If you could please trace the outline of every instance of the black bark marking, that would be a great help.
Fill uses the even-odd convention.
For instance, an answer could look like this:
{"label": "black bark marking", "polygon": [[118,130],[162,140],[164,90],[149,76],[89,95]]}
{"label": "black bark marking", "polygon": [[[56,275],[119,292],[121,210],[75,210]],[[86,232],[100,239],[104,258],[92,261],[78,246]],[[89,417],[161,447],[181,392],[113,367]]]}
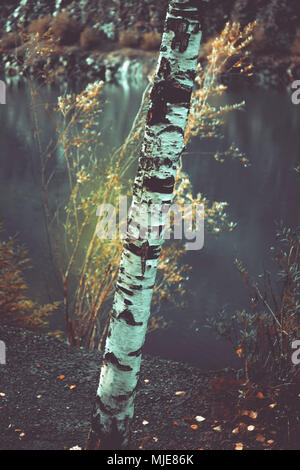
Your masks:
{"label": "black bark marking", "polygon": [[146,266],[146,262],[149,248],[149,242],[147,241],[143,243],[141,247],[141,267],[142,275],[144,275]]}
{"label": "black bark marking", "polygon": [[[112,415],[114,414],[114,411],[109,407],[105,405],[104,404],[98,395],[97,395],[96,399],[95,408],[94,422],[92,428],[97,432],[101,432],[100,421],[99,417],[98,416],[98,410],[99,410],[103,413],[111,416]],[[95,428],[96,426],[96,430]]]}
{"label": "black bark marking", "polygon": [[[147,255],[146,260],[151,260],[158,259],[160,254],[161,248],[161,247],[156,245],[150,246],[150,244],[147,251]],[[134,243],[130,241],[125,246],[125,248],[133,254],[137,255],[142,257],[142,251],[141,246],[138,246]]]}
{"label": "black bark marking", "polygon": [[149,126],[161,123],[169,123],[169,121],[166,117],[167,111],[167,104],[165,95],[164,91],[165,87],[165,81],[154,84],[154,85],[150,95],[150,102],[151,104],[148,113],[147,122]]}
{"label": "black bark marking", "polygon": [[168,104],[179,104],[184,105],[185,102],[189,106],[192,90],[192,86],[187,86],[182,84],[173,78],[172,80],[163,80],[154,84],[150,97],[150,107],[148,113],[147,122],[149,126],[151,126],[162,123],[166,124],[170,123],[166,116],[168,109]]}
{"label": "black bark marking", "polygon": [[128,354],[128,356],[133,357],[137,357],[141,355],[142,353],[142,347],[140,348],[139,349]]}
{"label": "black bark marking", "polygon": [[[167,157],[166,158],[154,157],[155,158],[145,156],[145,154],[141,151],[140,155],[139,164],[140,168],[143,169],[144,172],[159,171],[163,165],[164,167],[170,168],[174,165],[174,160]],[[174,127],[169,125],[168,129],[170,130],[170,127]],[[160,131],[161,134],[164,131]],[[179,128],[178,131],[179,133]]]}
{"label": "black bark marking", "polygon": [[166,80],[169,78],[171,71],[171,67],[169,61],[164,57],[162,57],[160,64],[160,66],[158,72],[158,76],[163,79]]}
{"label": "black bark marking", "polygon": [[136,385],[132,391],[122,395],[115,396],[111,397],[118,402],[121,402],[127,400],[132,397],[135,393],[137,389],[138,385],[137,383]]}
{"label": "black bark marking", "polygon": [[133,305],[133,302],[128,299],[124,299],[124,303],[127,305]]}
{"label": "black bark marking", "polygon": [[115,353],[109,352],[111,353],[106,353],[104,357],[104,362],[105,364],[109,363],[113,365],[119,369],[119,370],[127,372],[128,370],[128,372],[134,370],[129,366],[123,365],[119,362],[118,358],[113,354]]}
{"label": "black bark marking", "polygon": [[172,125],[168,126],[163,129],[157,134],[158,136],[166,132],[175,132],[179,133],[184,136],[184,132],[182,128],[179,126]]}
{"label": "black bark marking", "polygon": [[[172,7],[170,11],[170,14],[177,17],[183,17],[187,19],[194,20],[199,20],[200,18],[200,10],[201,4],[200,0],[190,0],[190,1],[184,4],[177,2],[173,3]],[[193,8],[193,10],[190,9]]]}
{"label": "black bark marking", "polygon": [[128,325],[133,326],[142,326],[143,324],[143,322],[136,322],[132,313],[129,309],[125,309],[125,310],[121,312],[118,316],[118,319],[121,319],[125,321]]}
{"label": "black bark marking", "polygon": [[128,400],[133,394],[135,392],[130,392],[130,393],[117,396],[112,396],[112,397],[115,401],[120,402]]}
{"label": "black bark marking", "polygon": [[143,286],[142,288],[142,285],[130,285],[130,286],[132,290],[136,290],[138,291],[142,290]]}
{"label": "black bark marking", "polygon": [[121,291],[127,295],[129,296],[133,296],[134,294],[133,292],[123,287],[119,284],[116,285],[116,290],[120,290]]}
{"label": "black bark marking", "polygon": [[174,187],[175,183],[175,180],[174,176],[169,177],[164,179],[161,179],[155,176],[151,177],[145,177],[144,180],[143,184],[147,191],[156,193],[165,194],[172,194],[173,192]]}
{"label": "black bark marking", "polygon": [[[190,38],[190,34],[187,33],[189,26],[189,22],[184,19],[173,18],[169,18],[167,22],[167,30],[175,32],[171,45],[172,50],[175,50],[177,48],[180,53],[184,53],[188,46]],[[179,16],[183,14],[188,17],[187,12],[182,13],[182,11],[173,9],[171,13],[175,16]]]}

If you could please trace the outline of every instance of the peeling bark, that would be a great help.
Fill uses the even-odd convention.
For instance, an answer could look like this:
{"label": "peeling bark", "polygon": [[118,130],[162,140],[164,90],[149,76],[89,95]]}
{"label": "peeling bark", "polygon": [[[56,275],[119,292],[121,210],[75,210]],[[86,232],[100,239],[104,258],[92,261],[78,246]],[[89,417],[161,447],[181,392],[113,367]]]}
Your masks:
{"label": "peeling bark", "polygon": [[[134,411],[134,399],[140,368],[142,347],[144,343],[157,267],[163,240],[163,228],[166,223],[167,211],[162,211],[157,219],[151,220],[152,226],[146,238],[142,239],[128,234],[124,243],[112,314],[110,320],[91,428],[86,449],[121,449],[128,447],[130,424]],[[151,206],[161,207],[171,204],[176,174],[184,147],[184,133],[187,122],[201,36],[198,0],[171,0],[167,15],[154,84],[152,88],[144,138],[139,161],[139,166],[134,185],[132,204],[128,218],[134,222],[132,231],[138,233],[138,227],[148,227],[148,219],[136,209],[141,203],[151,210]],[[152,233],[160,235],[151,238]]]}

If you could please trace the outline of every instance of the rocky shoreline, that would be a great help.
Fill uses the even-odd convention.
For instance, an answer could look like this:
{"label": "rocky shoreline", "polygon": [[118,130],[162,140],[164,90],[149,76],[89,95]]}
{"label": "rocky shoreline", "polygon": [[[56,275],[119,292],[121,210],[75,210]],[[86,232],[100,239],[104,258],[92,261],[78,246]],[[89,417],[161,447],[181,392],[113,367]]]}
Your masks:
{"label": "rocky shoreline", "polygon": [[[81,0],[76,2],[68,0],[37,1],[27,0],[10,0],[4,5],[0,22],[2,37],[1,45],[5,36],[25,31],[33,20],[50,16],[54,17],[63,12],[75,20],[80,31],[89,28],[100,36],[102,45],[91,50],[83,50],[78,42],[68,46],[59,46],[57,50],[42,57],[37,57],[24,67],[25,56],[28,52],[26,43],[17,47],[0,50],[0,78],[8,82],[22,80],[24,76],[35,79],[42,74],[55,72],[55,81],[66,81],[71,83],[82,78],[92,80],[118,81],[124,70],[124,63],[127,63],[126,70],[135,80],[139,80],[139,74],[147,75],[155,65],[158,52],[143,50],[138,47],[122,47],[119,42],[121,32],[134,30],[141,34],[153,31],[161,34],[168,0],[157,2],[150,0],[139,2],[135,0]],[[242,26],[255,19],[259,24],[254,43],[253,50],[254,76],[246,81],[248,85],[282,90],[288,88],[294,80],[300,78],[300,4],[297,0],[227,0],[222,2],[215,0],[199,0],[202,12],[203,45],[221,31],[227,21],[239,21]],[[223,82],[234,87],[243,82],[236,77],[224,76]]]}

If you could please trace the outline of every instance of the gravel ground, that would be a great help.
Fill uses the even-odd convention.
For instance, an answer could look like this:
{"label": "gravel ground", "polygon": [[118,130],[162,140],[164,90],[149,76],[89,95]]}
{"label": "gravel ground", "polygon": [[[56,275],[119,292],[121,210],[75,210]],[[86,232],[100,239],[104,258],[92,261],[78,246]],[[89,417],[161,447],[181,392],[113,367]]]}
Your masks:
{"label": "gravel ground", "polygon": [[[0,339],[5,342],[7,351],[7,365],[0,365],[0,449],[67,449],[77,445],[84,446],[89,426],[91,410],[97,384],[101,354],[71,347],[51,337],[42,335],[37,336],[30,332],[19,329],[0,327]],[[198,430],[187,433],[188,422],[198,415],[206,415],[208,406],[203,398],[209,379],[209,374],[187,365],[147,356],[143,358],[140,385],[136,400],[136,415],[132,427],[132,448],[146,447],[155,449],[176,448],[197,448],[201,446],[201,434]],[[177,418],[184,414],[188,415],[186,424]],[[180,423],[174,425],[177,419]]]}
{"label": "gravel ground", "polygon": [[[141,376],[136,399],[135,419],[132,424],[132,438],[131,449],[188,450],[204,449],[209,450],[272,450],[299,450],[300,412],[300,377],[296,374],[294,383],[281,383],[274,387],[265,381],[259,384],[238,379],[234,370],[204,371],[186,364],[162,359],[145,355],[142,363]],[[92,406],[96,390],[102,354],[71,347],[52,337],[34,334],[20,329],[0,327],[0,340],[5,341],[7,353],[7,365],[0,365],[0,450],[9,449],[52,450],[69,449],[75,446],[84,447],[89,427]]]}

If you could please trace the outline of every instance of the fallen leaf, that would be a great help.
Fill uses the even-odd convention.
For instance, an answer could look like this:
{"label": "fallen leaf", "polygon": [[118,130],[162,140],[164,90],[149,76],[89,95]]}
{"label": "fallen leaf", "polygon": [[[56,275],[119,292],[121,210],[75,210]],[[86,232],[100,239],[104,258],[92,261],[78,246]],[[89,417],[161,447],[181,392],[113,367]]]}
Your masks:
{"label": "fallen leaf", "polygon": [[143,420],[142,424],[145,425],[149,424],[150,423],[146,420]]}
{"label": "fallen leaf", "polygon": [[239,428],[237,427],[233,429],[232,432],[233,434],[237,434],[239,432]]}
{"label": "fallen leaf", "polygon": [[264,396],[262,392],[258,392],[256,396],[257,396],[258,399],[263,399],[264,397]]}
{"label": "fallen leaf", "polygon": [[257,419],[258,415],[258,412],[254,411],[250,411],[249,416],[250,418],[254,420]]}
{"label": "fallen leaf", "polygon": [[241,357],[243,351],[240,347],[240,349],[236,350],[236,354],[240,357]]}
{"label": "fallen leaf", "polygon": [[251,432],[255,430],[255,426],[251,425],[247,427],[247,430]]}
{"label": "fallen leaf", "polygon": [[1,392],[0,395],[0,397],[5,397],[7,395],[5,393]]}
{"label": "fallen leaf", "polygon": [[242,451],[244,447],[242,443],[237,443],[235,446],[235,450],[240,451]]}
{"label": "fallen leaf", "polygon": [[261,443],[265,442],[266,439],[263,435],[259,434],[258,434],[256,438],[256,441]]}
{"label": "fallen leaf", "polygon": [[193,430],[197,430],[198,429],[198,425],[196,425],[194,424],[189,427]]}
{"label": "fallen leaf", "polygon": [[65,377],[65,375],[60,375],[59,378],[61,380],[63,380]]}
{"label": "fallen leaf", "polygon": [[197,422],[202,422],[206,420],[207,419],[202,416],[196,416],[195,419]]}
{"label": "fallen leaf", "polygon": [[76,387],[76,385],[72,385],[68,388],[71,390],[75,389]]}
{"label": "fallen leaf", "polygon": [[277,403],[272,403],[274,404],[270,404],[269,407],[270,408],[272,409],[276,407],[277,405]]}
{"label": "fallen leaf", "polygon": [[222,428],[220,425],[212,428],[214,429],[212,430],[219,432],[221,432]]}
{"label": "fallen leaf", "polygon": [[43,396],[41,395],[37,395],[36,398],[39,399]]}
{"label": "fallen leaf", "polygon": [[184,391],[178,391],[174,393],[176,394],[174,395],[179,396],[183,396],[187,393]]}

